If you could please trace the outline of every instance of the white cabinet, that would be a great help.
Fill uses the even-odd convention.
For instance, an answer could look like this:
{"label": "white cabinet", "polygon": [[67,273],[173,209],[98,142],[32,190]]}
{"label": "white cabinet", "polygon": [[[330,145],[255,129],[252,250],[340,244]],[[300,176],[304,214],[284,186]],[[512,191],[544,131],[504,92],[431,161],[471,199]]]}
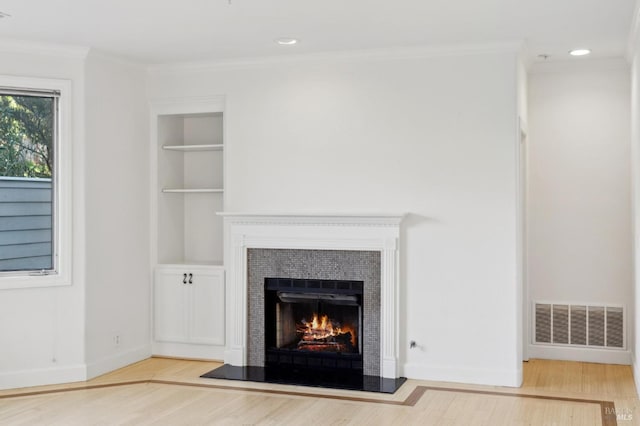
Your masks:
{"label": "white cabinet", "polygon": [[157,268],[155,273],[154,298],[154,337],[156,341],[169,342],[188,342],[187,316],[188,312],[187,308],[190,289],[186,287],[181,280],[182,274],[182,269],[177,270]]}
{"label": "white cabinet", "polygon": [[158,355],[216,359],[221,357],[225,341],[224,310],[224,270],[220,267],[193,265],[163,265],[156,268],[154,283],[154,354]]}

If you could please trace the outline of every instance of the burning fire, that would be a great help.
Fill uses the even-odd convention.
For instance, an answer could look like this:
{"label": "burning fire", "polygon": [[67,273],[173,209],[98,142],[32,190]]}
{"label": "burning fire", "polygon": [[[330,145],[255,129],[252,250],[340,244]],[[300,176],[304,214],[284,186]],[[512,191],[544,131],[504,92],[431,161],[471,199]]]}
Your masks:
{"label": "burning fire", "polygon": [[317,314],[314,313],[312,321],[302,321],[303,327],[303,335],[302,340],[307,341],[320,341],[334,338],[344,334],[350,333],[351,338],[350,340],[352,345],[356,346],[356,333],[353,327],[336,324],[329,319],[327,315],[322,315],[319,319]]}

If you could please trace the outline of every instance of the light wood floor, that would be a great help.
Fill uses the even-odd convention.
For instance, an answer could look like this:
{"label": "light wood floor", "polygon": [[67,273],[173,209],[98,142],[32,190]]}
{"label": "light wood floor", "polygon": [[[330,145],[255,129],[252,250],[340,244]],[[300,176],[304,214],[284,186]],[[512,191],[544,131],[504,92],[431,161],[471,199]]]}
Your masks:
{"label": "light wood floor", "polygon": [[61,385],[0,391],[0,425],[201,425],[212,424],[235,425],[472,425],[640,425],[640,405],[629,366],[608,365],[557,361],[532,360],[524,364],[524,385],[519,389],[409,380],[393,395],[207,379],[199,379],[200,375],[220,365],[214,362],[192,361],[152,358],[86,382]]}

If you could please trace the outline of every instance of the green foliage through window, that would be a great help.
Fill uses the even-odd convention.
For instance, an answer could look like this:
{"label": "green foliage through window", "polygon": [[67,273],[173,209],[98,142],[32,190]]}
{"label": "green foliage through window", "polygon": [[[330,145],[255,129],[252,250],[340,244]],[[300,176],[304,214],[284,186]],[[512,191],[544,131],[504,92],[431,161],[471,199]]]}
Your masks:
{"label": "green foliage through window", "polygon": [[54,122],[54,99],[50,97],[0,95],[0,176],[43,178],[51,178],[53,168],[53,143],[55,127]]}

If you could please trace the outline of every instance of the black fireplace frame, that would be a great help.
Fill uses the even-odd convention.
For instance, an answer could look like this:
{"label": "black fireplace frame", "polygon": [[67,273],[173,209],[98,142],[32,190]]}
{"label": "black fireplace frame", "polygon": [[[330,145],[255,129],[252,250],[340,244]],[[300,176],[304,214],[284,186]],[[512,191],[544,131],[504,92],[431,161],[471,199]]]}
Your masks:
{"label": "black fireplace frame", "polygon": [[[279,291],[280,292],[328,296],[334,295],[338,298],[342,296],[357,296],[361,314],[359,315],[360,330],[364,330],[365,325],[363,312],[364,306],[364,281],[278,278],[264,278],[264,299],[265,367],[272,367],[300,372],[321,370],[325,372],[340,373],[348,372],[349,375],[363,375],[363,350],[358,353],[350,353],[312,352],[276,347],[275,327],[270,327],[269,324],[275,324],[275,306]],[[362,348],[363,336],[360,331],[358,338],[360,348]]]}

